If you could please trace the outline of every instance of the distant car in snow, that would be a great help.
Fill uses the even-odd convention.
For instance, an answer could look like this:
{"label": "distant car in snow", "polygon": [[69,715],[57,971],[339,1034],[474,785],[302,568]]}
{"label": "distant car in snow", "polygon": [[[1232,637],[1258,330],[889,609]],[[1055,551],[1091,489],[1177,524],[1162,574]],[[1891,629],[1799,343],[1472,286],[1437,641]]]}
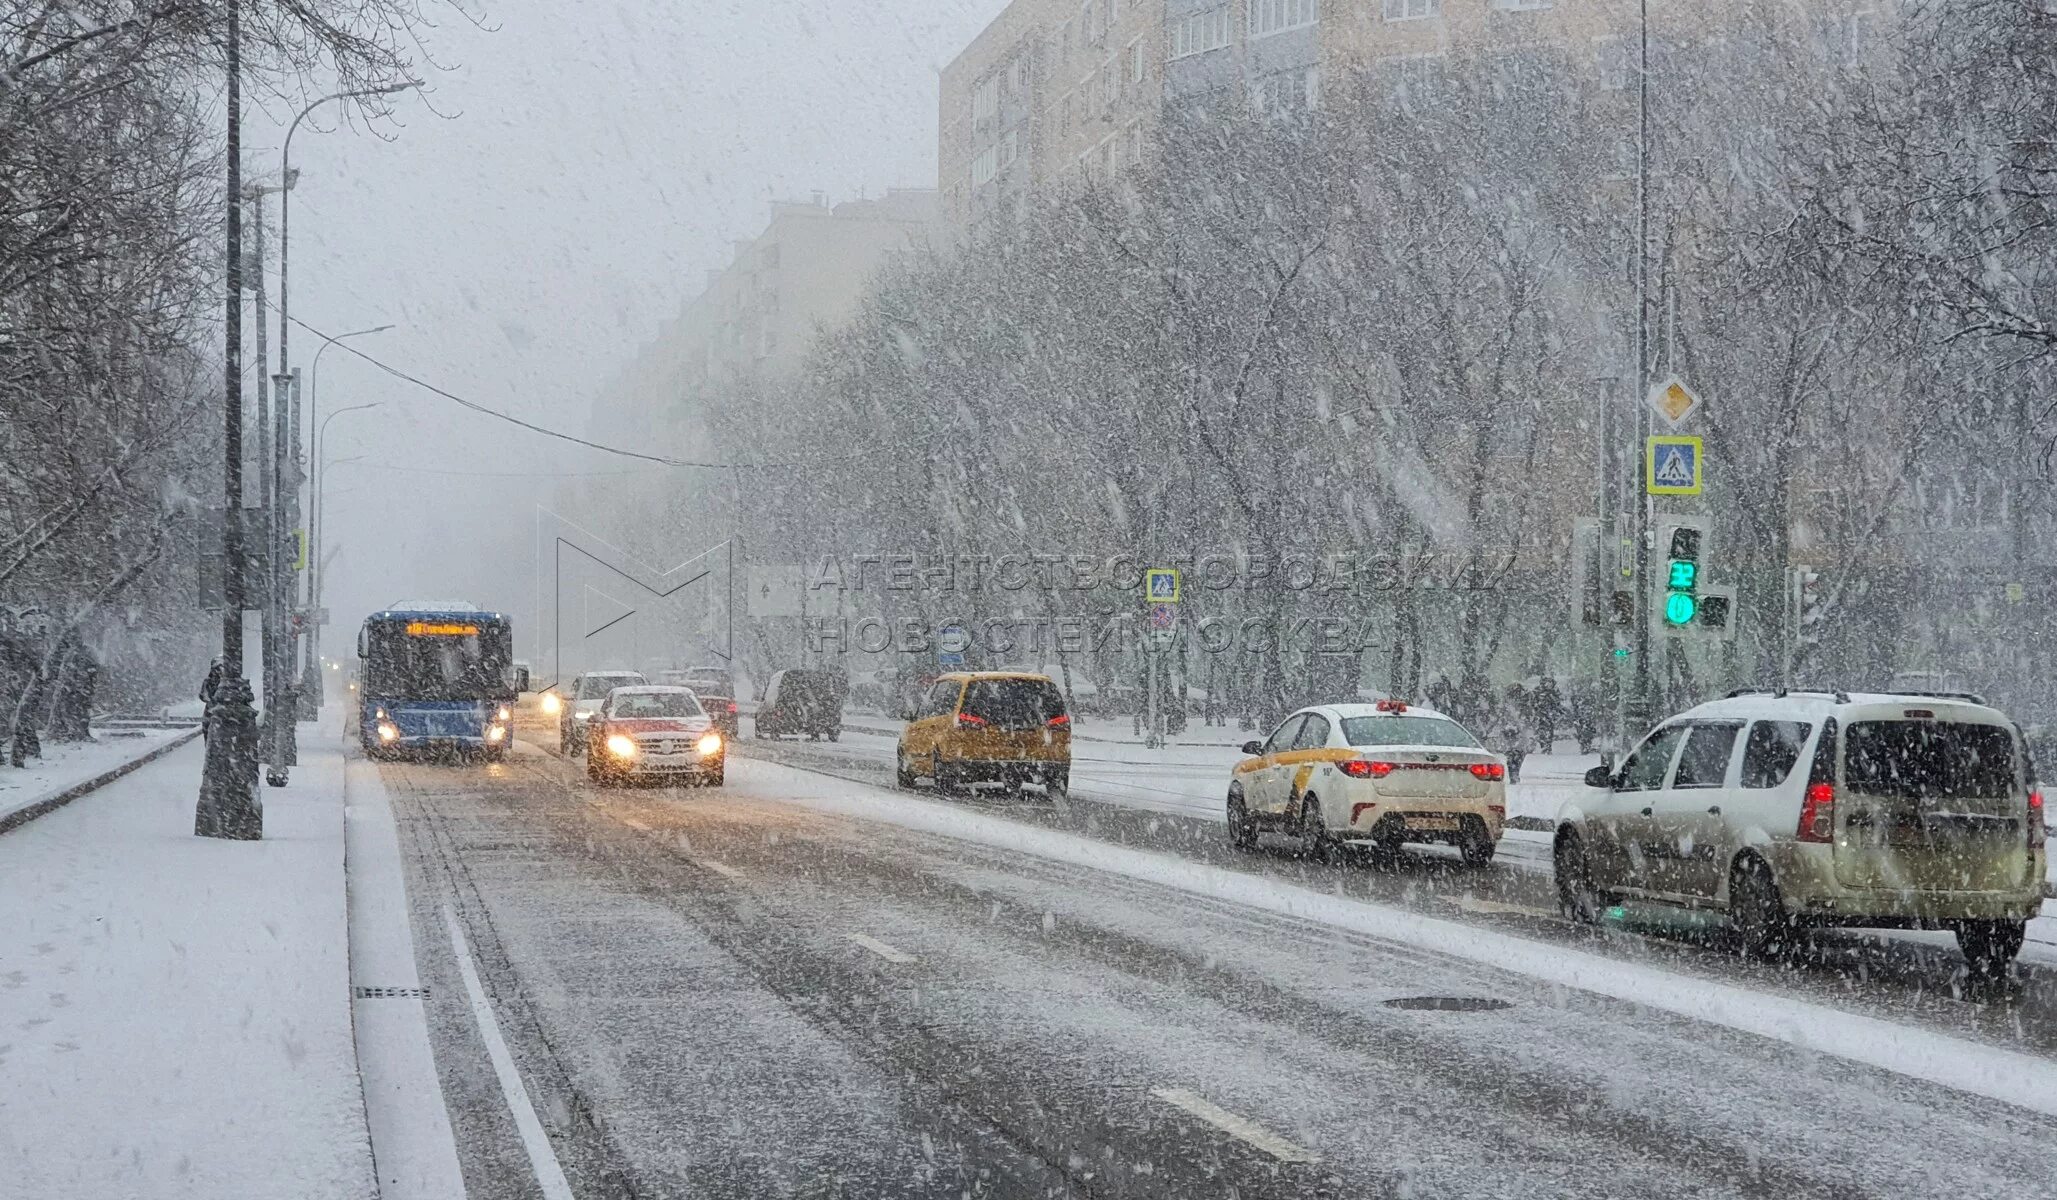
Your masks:
{"label": "distant car in snow", "polygon": [[587,746],[587,727],[603,705],[610,692],[616,687],[645,685],[649,682],[642,674],[633,671],[614,670],[585,673],[576,678],[567,689],[567,698],[559,704],[560,734],[560,751],[568,756],[582,752]]}
{"label": "distant car in snow", "polygon": [[1467,864],[1482,865],[1491,861],[1506,822],[1505,763],[1455,721],[1439,712],[1393,699],[1369,704],[1317,705],[1290,714],[1267,739],[1243,744],[1246,758],[1234,767],[1227,798],[1228,837],[1239,848],[1252,848],[1262,832],[1298,835],[1308,853],[1318,853],[1342,844],[1366,845],[1389,853],[1408,841],[1455,844]]}
{"label": "distant car in snow", "polygon": [[725,668],[696,668],[663,670],[658,673],[658,682],[665,685],[683,687],[693,691],[725,737],[734,739],[740,736],[740,709],[731,674]]}
{"label": "distant car in snow", "polygon": [[1782,691],[1740,693],[1695,707],[1656,726],[1617,769],[1597,766],[1587,776],[1590,794],[1565,806],[1555,838],[1554,860],[1561,905],[1575,920],[1592,921],[1619,896],[1722,909],[1746,948],[1758,954],[1790,949],[1796,929],[1808,926],[1896,927],[1952,930],[1975,973],[1997,975],[2020,952],[2028,920],[2039,913],[2047,864],[2046,815],[2031,756],[2019,730],[2004,714],[1963,693],[1876,694]]}

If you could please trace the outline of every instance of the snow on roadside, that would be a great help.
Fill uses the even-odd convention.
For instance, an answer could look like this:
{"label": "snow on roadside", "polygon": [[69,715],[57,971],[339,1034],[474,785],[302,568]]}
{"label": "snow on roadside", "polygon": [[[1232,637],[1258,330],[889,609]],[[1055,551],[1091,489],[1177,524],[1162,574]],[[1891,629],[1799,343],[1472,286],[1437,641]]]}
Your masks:
{"label": "snow on roadside", "polygon": [[1314,891],[1280,881],[909,798],[890,790],[839,780],[755,759],[736,764],[730,782],[746,793],[755,784],[771,784],[767,797],[850,818],[871,820],[1025,853],[1329,926],[1688,1017],[2031,1109],[2057,1116],[2057,1064],[2003,1048],[1706,979],[1693,978],[1495,931]]}
{"label": "snow on roadside", "polygon": [[43,743],[44,757],[30,760],[31,766],[17,770],[0,764],[0,819],[122,766],[190,732],[183,729],[98,730],[94,730],[95,741],[82,743]]}

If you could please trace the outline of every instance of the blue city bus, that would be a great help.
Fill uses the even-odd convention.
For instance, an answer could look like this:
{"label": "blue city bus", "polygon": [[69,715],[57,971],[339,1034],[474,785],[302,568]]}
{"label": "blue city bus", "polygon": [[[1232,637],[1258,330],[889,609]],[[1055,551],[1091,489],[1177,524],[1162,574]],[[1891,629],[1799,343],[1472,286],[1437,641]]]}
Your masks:
{"label": "blue city bus", "polygon": [[360,741],[369,756],[386,757],[408,752],[504,759],[513,737],[512,705],[527,685],[526,669],[515,666],[511,623],[506,616],[455,605],[403,605],[368,616],[360,630],[358,693]]}

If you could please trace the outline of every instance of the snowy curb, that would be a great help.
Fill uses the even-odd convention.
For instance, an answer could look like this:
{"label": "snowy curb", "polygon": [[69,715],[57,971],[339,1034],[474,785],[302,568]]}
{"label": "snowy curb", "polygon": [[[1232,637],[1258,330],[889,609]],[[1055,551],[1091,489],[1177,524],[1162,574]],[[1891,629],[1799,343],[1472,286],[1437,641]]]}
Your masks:
{"label": "snowy curb", "polygon": [[1700,1021],[2048,1115],[2057,1115],[2057,1064],[2020,1051],[1706,979],[1677,975],[1652,966],[1321,892],[1259,876],[958,809],[920,803],[879,788],[853,789],[807,769],[753,763],[763,780],[779,782],[783,802],[846,818],[874,821],[1100,871],[1194,895],[1327,926],[1559,987],[1573,989]]}
{"label": "snowy curb", "polygon": [[0,815],[0,836],[80,798],[89,794],[178,749],[201,736],[203,729],[195,727],[181,735],[156,746],[110,770],[42,797],[28,801]]}

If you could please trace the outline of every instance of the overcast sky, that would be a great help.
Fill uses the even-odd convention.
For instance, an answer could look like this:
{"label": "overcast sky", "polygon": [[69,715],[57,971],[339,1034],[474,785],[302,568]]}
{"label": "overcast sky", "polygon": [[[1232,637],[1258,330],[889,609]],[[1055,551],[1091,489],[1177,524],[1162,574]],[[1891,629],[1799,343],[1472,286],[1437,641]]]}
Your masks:
{"label": "overcast sky", "polygon": [[[935,183],[937,71],[1004,5],[1004,0],[490,0],[490,30],[444,20],[432,47],[449,71],[430,72],[433,108],[403,97],[390,142],[337,123],[339,105],[320,110],[293,139],[292,315],[330,334],[393,322],[397,328],[349,344],[470,400],[583,434],[594,394],[697,290],[704,271],[725,264],[731,240],[759,232],[770,200],[825,192],[834,200]],[[618,471],[632,463],[520,432],[393,379],[333,348],[314,382],[323,411],[374,400],[382,407],[334,420],[325,457],[364,459],[330,468],[327,541],[341,548],[326,591],[333,618],[327,651],[347,651],[362,615],[402,597],[459,597],[526,616],[532,606],[533,504],[559,481],[540,472]],[[244,141],[251,171],[274,177],[285,112],[251,111]],[[310,365],[319,340],[295,330],[294,362]]]}

